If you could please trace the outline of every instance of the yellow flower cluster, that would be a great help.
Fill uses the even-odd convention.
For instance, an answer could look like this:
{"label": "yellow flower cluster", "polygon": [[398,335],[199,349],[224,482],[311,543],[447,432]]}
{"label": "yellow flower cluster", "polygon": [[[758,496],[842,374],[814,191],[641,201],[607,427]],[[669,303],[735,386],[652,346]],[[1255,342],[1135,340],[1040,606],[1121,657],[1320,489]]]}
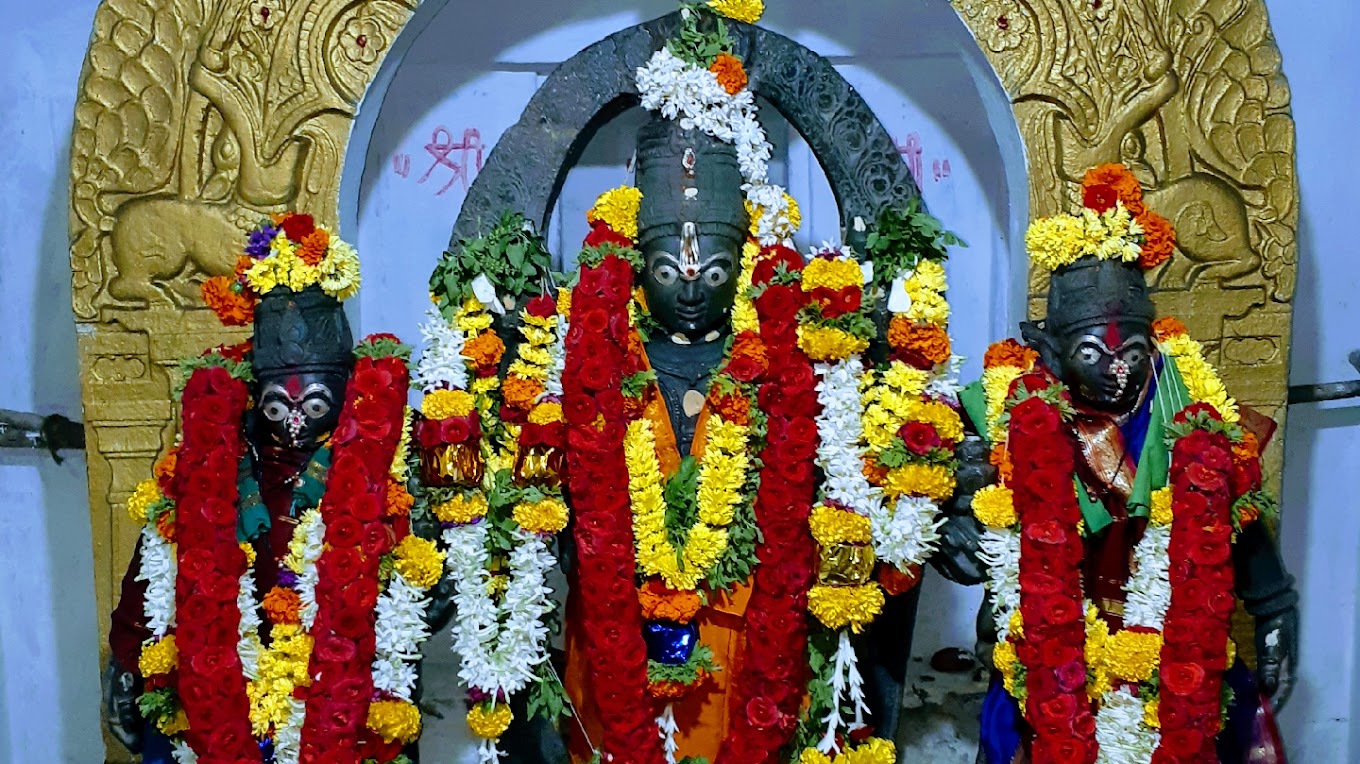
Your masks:
{"label": "yellow flower cluster", "polygon": [[1006,403],[1012,383],[1028,371],[1018,367],[1006,365],[985,369],[982,376],[982,382],[986,404],[987,438],[993,443],[1000,443],[1006,441],[1008,436],[1007,429],[1002,424]]}
{"label": "yellow flower cluster", "polygon": [[876,582],[855,586],[836,586],[814,585],[808,592],[808,609],[819,621],[832,630],[838,630],[848,626],[857,634],[880,613],[885,601],[883,590]]}
{"label": "yellow flower cluster", "polygon": [[1012,635],[1016,638],[1023,638],[1024,634],[1022,613],[1019,609],[1015,609],[1011,614],[1008,624],[1008,634]]}
{"label": "yellow flower cluster", "polygon": [[587,220],[591,223],[602,221],[611,228],[614,232],[630,239],[636,239],[638,232],[638,215],[642,194],[638,188],[622,186],[608,191],[598,197],[594,205],[587,213]]}
{"label": "yellow flower cluster", "polygon": [[637,563],[643,574],[660,576],[669,588],[682,591],[693,590],[727,549],[728,539],[726,530],[706,522],[702,515],[688,531],[683,550],[677,551],[668,539],[666,524],[667,505],[664,496],[664,482],[655,450],[656,441],[650,420],[643,418],[630,423],[625,437],[624,446],[629,482]]}
{"label": "yellow flower cluster", "polygon": [[1097,608],[1089,607],[1086,616],[1085,658],[1090,676],[1087,689],[1088,696],[1095,700],[1110,690],[1115,680],[1140,683],[1149,681],[1159,665],[1163,640],[1160,632],[1136,632],[1123,629],[1111,635],[1107,624],[1098,614]]}
{"label": "yellow flower cluster", "polygon": [[562,531],[567,525],[570,513],[564,502],[555,498],[546,498],[537,502],[521,502],[514,507],[513,516],[516,523],[525,530],[533,533],[552,534]]}
{"label": "yellow flower cluster", "polygon": [[1009,528],[1018,522],[1011,489],[1001,485],[989,485],[976,492],[973,497],[971,507],[976,519],[988,528],[999,529]]}
{"label": "yellow flower cluster", "polygon": [[1143,230],[1121,203],[1103,213],[1098,213],[1088,208],[1080,215],[1062,214],[1035,220],[1026,231],[1026,247],[1033,263],[1048,271],[1072,264],[1082,257],[1090,256],[1103,260],[1120,260],[1124,262],[1137,262],[1141,253],[1138,237],[1142,236]]}
{"label": "yellow flower cluster", "polygon": [[421,728],[421,717],[418,708],[410,702],[398,700],[374,701],[369,705],[367,727],[381,736],[386,743],[400,742],[404,744],[413,741],[419,736]]}
{"label": "yellow flower cluster", "polygon": [[321,522],[321,515],[318,507],[304,512],[300,517],[288,545],[288,553],[283,562],[288,569],[299,575],[303,572],[306,543],[312,527]]}
{"label": "yellow flower cluster", "polygon": [[865,352],[869,345],[869,341],[833,327],[799,325],[798,330],[798,345],[811,360],[819,362],[832,362],[845,359],[854,354]]}
{"label": "yellow flower cluster", "polygon": [[911,300],[911,305],[905,316],[911,320],[942,326],[946,325],[950,314],[950,307],[944,295],[947,286],[945,270],[938,262],[931,260],[922,260],[916,267],[912,274],[904,283],[904,287]]}
{"label": "yellow flower cluster", "polygon": [[520,331],[525,340],[518,350],[518,356],[509,366],[507,374],[543,382],[549,378],[552,359],[550,348],[556,343],[557,336],[554,330],[559,320],[557,314],[539,317],[522,310]]}
{"label": "yellow flower cluster", "polygon": [[475,396],[483,396],[495,390],[500,385],[500,380],[498,376],[494,375],[484,377],[480,377],[472,381],[469,387],[470,392]]}
{"label": "yellow flower cluster", "polygon": [[150,506],[161,500],[162,496],[157,481],[153,479],[147,479],[138,483],[133,492],[127,501],[127,511],[130,518],[138,524],[145,524],[148,518],[147,511]]}
{"label": "yellow flower cluster", "polygon": [[753,304],[748,295],[748,291],[752,285],[752,278],[756,262],[759,256],[760,248],[756,242],[748,240],[742,247],[741,268],[738,278],[737,293],[732,311],[732,325],[734,333],[751,332],[758,332],[759,328],[758,316]]}
{"label": "yellow flower cluster", "polygon": [[1008,693],[1015,695],[1015,681],[1018,664],[1018,657],[1014,641],[1008,640],[998,642],[993,651],[993,664],[1002,676],[1004,686]]}
{"label": "yellow flower cluster", "polygon": [[453,322],[469,341],[492,325],[493,319],[490,313],[483,304],[476,297],[468,297],[455,313]]}
{"label": "yellow flower cluster", "polygon": [[1205,359],[1201,345],[1187,334],[1178,334],[1160,341],[1160,349],[1172,357],[1190,395],[1195,401],[1209,404],[1217,410],[1225,422],[1236,423],[1240,418],[1236,401],[1229,396],[1217,372]]}
{"label": "yellow flower cluster", "polygon": [[351,246],[332,235],[326,255],[315,265],[309,265],[298,256],[296,246],[281,231],[271,242],[269,255],[256,262],[247,270],[245,276],[252,289],[262,295],[281,285],[297,293],[312,285],[319,285],[328,295],[343,301],[356,294],[360,284],[360,272],[357,252]]}
{"label": "yellow flower cluster", "polygon": [[[801,227],[802,220],[801,211],[797,202],[791,195],[785,193],[783,199],[787,212],[787,226],[777,224],[772,233],[781,240],[792,238]],[[745,202],[745,207],[750,223],[749,232],[752,237],[760,237],[759,221],[764,214],[764,207],[752,204],[748,198]]]}
{"label": "yellow flower cluster", "polygon": [[482,739],[494,740],[499,738],[508,728],[513,718],[513,714],[509,705],[503,704],[493,706],[486,704],[477,704],[470,709],[467,716],[467,722],[470,729],[475,736]]}
{"label": "yellow flower cluster", "polygon": [[946,500],[952,496],[955,488],[955,479],[953,473],[945,466],[915,463],[910,463],[889,471],[883,487],[885,494],[892,498],[906,495],[925,496],[937,502]]}
{"label": "yellow flower cluster", "polygon": [[1152,492],[1150,522],[1156,525],[1167,526],[1173,522],[1172,496],[1172,488],[1168,486]]}
{"label": "yellow flower cluster", "polygon": [[167,737],[171,737],[181,734],[189,729],[189,724],[185,710],[181,708],[176,710],[175,714],[170,717],[163,717],[157,720],[156,725],[159,731]]}
{"label": "yellow flower cluster", "polygon": [[874,452],[880,452],[889,447],[903,425],[914,413],[920,396],[928,382],[927,372],[913,368],[895,360],[878,380],[874,374],[866,374],[864,391],[861,396],[864,409],[861,423],[864,438]]}
{"label": "yellow flower cluster", "polygon": [[832,258],[818,257],[811,260],[804,268],[801,281],[802,291],[807,292],[823,287],[836,291],[849,287],[863,285],[863,272],[859,263],[851,258]]}
{"label": "yellow flower cluster", "polygon": [[752,24],[756,23],[764,13],[764,5],[763,0],[709,0],[708,4],[713,10],[722,15],[737,21]]}
{"label": "yellow flower cluster", "polygon": [[414,535],[408,535],[394,548],[395,562],[395,570],[409,583],[417,589],[426,590],[436,585],[442,576],[445,556],[433,542]]}
{"label": "yellow flower cluster", "polygon": [[812,536],[821,547],[830,547],[838,543],[859,544],[867,544],[872,542],[872,531],[869,519],[852,511],[818,504],[812,511],[809,523]]}
{"label": "yellow flower cluster", "polygon": [[459,390],[438,389],[425,394],[421,404],[422,414],[428,419],[437,421],[450,418],[467,416],[474,408],[474,398],[469,392]]}
{"label": "yellow flower cluster", "polygon": [[309,686],[312,680],[308,670],[314,640],[297,624],[275,624],[271,632],[272,641],[268,649],[262,651],[258,660],[257,678],[248,684],[247,693],[250,704],[249,715],[254,736],[260,737],[268,733],[271,726],[281,726],[289,721],[295,688]]}
{"label": "yellow flower cluster", "polygon": [[439,520],[443,523],[466,524],[485,516],[489,508],[485,497],[478,492],[459,495],[447,501],[434,505],[433,510]]}
{"label": "yellow flower cluster", "polygon": [[247,565],[252,568],[255,564],[257,555],[253,546],[246,542],[240,542],[239,546],[246,558]]}
{"label": "yellow flower cluster", "polygon": [[742,501],[742,492],[750,468],[749,447],[750,428],[730,422],[714,414],[709,420],[703,454],[697,480],[698,521],[713,526],[726,526],[732,522],[735,508]]}
{"label": "yellow flower cluster", "polygon": [[552,402],[542,402],[534,406],[529,413],[528,420],[529,424],[542,425],[549,424],[563,420],[563,411],[560,403]]}
{"label": "yellow flower cluster", "polygon": [[176,669],[178,662],[178,652],[174,635],[171,634],[158,641],[147,644],[142,647],[138,663],[139,672],[144,677],[168,673]]}
{"label": "yellow flower cluster", "polygon": [[964,433],[962,420],[958,412],[947,404],[937,401],[913,401],[908,408],[907,419],[926,423],[932,425],[942,439],[958,442],[962,440]]}
{"label": "yellow flower cluster", "polygon": [[394,453],[393,460],[388,473],[396,483],[405,486],[409,475],[410,446],[414,416],[414,410],[408,405],[404,409],[402,428],[397,447]]}
{"label": "yellow flower cluster", "polygon": [[897,752],[893,742],[880,738],[868,738],[855,747],[848,747],[836,754],[834,758],[813,748],[806,748],[800,755],[797,764],[894,764],[897,760]]}
{"label": "yellow flower cluster", "polygon": [[1144,707],[1143,723],[1150,728],[1156,729],[1160,729],[1160,721],[1159,714],[1160,700],[1159,696],[1155,695],[1145,702]]}

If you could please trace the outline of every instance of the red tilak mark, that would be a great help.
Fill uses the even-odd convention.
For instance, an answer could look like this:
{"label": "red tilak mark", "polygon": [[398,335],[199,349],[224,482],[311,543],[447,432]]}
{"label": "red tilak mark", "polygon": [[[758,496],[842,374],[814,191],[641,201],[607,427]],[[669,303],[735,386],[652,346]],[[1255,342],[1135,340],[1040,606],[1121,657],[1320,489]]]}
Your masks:
{"label": "red tilak mark", "polygon": [[[483,166],[483,147],[479,130],[472,128],[464,129],[462,143],[454,143],[450,132],[444,125],[436,128],[432,135],[431,142],[425,145],[426,151],[432,156],[434,161],[417,183],[424,183],[429,178],[436,167],[443,166],[452,171],[450,179],[435,195],[442,195],[460,179],[466,192],[471,181],[468,170],[470,154],[475,164],[475,172],[479,173]],[[455,151],[460,151],[460,162],[455,162],[449,155]]]}
{"label": "red tilak mark", "polygon": [[290,375],[285,382],[284,388],[290,397],[295,399],[300,396],[302,389],[301,381],[299,377],[294,375]]}
{"label": "red tilak mark", "polygon": [[1106,331],[1106,345],[1110,348],[1117,348],[1122,344],[1121,335],[1116,321],[1112,321],[1108,323]]}

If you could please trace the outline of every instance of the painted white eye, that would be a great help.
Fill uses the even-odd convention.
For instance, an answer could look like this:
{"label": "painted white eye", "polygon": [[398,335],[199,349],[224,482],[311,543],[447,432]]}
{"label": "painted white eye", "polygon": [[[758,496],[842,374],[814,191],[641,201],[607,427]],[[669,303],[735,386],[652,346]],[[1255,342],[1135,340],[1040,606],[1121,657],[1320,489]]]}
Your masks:
{"label": "painted white eye", "polygon": [[1086,365],[1095,365],[1100,363],[1102,355],[1099,349],[1088,345],[1083,345],[1078,348],[1077,356],[1079,360]]}
{"label": "painted white eye", "polygon": [[268,401],[261,409],[262,414],[269,420],[276,422],[282,421],[287,417],[289,410],[287,406],[281,402],[277,401]]}
{"label": "painted white eye", "polygon": [[1126,351],[1123,356],[1124,361],[1131,366],[1137,366],[1142,364],[1146,359],[1146,352],[1141,348],[1134,347]]}
{"label": "painted white eye", "polygon": [[674,266],[667,264],[661,264],[654,267],[652,271],[653,277],[659,285],[668,286],[674,284],[679,276],[679,271]]}
{"label": "painted white eye", "polygon": [[703,277],[706,284],[712,287],[717,287],[721,286],[727,282],[729,278],[729,274],[726,269],[719,267],[710,267],[704,271]]}
{"label": "painted white eye", "polygon": [[323,417],[329,412],[331,407],[328,402],[320,398],[310,398],[303,403],[302,408],[303,412],[310,418],[317,419]]}

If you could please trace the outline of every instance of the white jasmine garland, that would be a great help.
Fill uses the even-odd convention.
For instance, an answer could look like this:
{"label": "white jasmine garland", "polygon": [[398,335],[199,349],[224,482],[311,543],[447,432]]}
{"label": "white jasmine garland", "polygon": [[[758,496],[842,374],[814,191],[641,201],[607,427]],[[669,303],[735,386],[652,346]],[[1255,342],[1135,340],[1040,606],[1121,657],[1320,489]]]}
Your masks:
{"label": "white jasmine garland", "polygon": [[940,537],[938,530],[944,521],[937,504],[924,496],[903,496],[898,498],[894,507],[890,509],[886,502],[881,502],[871,509],[869,516],[876,557],[894,565],[904,572],[912,565],[921,565],[936,550]]}
{"label": "white jasmine garland", "polygon": [[[857,666],[857,657],[850,640],[848,629],[841,629],[838,647],[833,659],[834,663],[832,675],[832,698],[831,709],[823,719],[827,730],[817,746],[817,750],[824,754],[830,754],[838,749],[836,741],[840,730],[853,731],[864,726],[864,717],[868,710],[863,691],[863,680]],[[847,701],[853,710],[853,721],[844,720],[842,703]]]}
{"label": "white jasmine garland", "polygon": [[1095,718],[1095,737],[1099,748],[1096,764],[1146,764],[1151,761],[1154,753],[1160,742],[1160,732],[1144,724],[1144,702],[1129,688],[1121,688],[1105,692],[1100,701],[1101,706]]}
{"label": "white jasmine garland", "polygon": [[261,620],[259,614],[259,604],[255,595],[255,565],[251,563],[239,579],[237,602],[239,612],[237,653],[242,665],[243,673],[249,682],[259,679],[258,665],[262,647],[259,635]]}
{"label": "white jasmine garland", "polygon": [[1149,524],[1142,538],[1135,547],[1133,570],[1124,587],[1127,594],[1124,619],[1127,627],[1145,627],[1161,632],[1172,595],[1169,573],[1170,562],[1168,550],[1172,532],[1169,526]]}
{"label": "white jasmine garland", "polygon": [[667,764],[677,764],[678,743],[676,739],[679,729],[678,724],[675,719],[673,709],[673,703],[667,702],[661,716],[655,719],[660,736],[663,741],[663,748]]}
{"label": "white jasmine garland", "polygon": [[437,307],[431,307],[426,314],[426,322],[420,325],[422,339],[426,346],[422,353],[412,380],[427,392],[438,389],[466,389],[468,382],[466,360],[462,355],[466,340],[465,334],[452,322],[445,319]]}
{"label": "white jasmine garland", "polygon": [[555,342],[548,349],[550,360],[548,368],[548,376],[545,382],[545,394],[553,396],[562,396],[564,393],[562,385],[562,376],[564,371],[566,350],[565,345],[567,334],[570,327],[567,315],[558,314],[553,330],[555,334]]}
{"label": "white jasmine garland", "polygon": [[289,717],[284,725],[275,729],[273,738],[276,764],[297,764],[300,757],[302,731],[305,720],[305,701],[295,698],[289,698]]}
{"label": "white jasmine garland", "polygon": [[198,759],[197,755],[187,743],[183,739],[174,741],[173,746],[172,755],[178,764],[197,764]]}
{"label": "white jasmine garland", "polygon": [[822,409],[816,420],[819,436],[817,463],[824,471],[823,495],[825,500],[835,502],[865,517],[870,517],[874,508],[883,504],[882,490],[869,483],[864,474],[859,442],[862,430],[862,401],[859,389],[865,368],[858,354],[833,364],[819,363],[813,368],[820,379],[817,388]]}
{"label": "white jasmine garland", "polygon": [[453,601],[457,612],[453,625],[454,649],[462,658],[459,675],[466,685],[495,697],[500,693],[512,696],[533,681],[536,668],[547,659],[546,644],[548,632],[542,618],[552,609],[551,590],[546,584],[546,574],[557,563],[545,539],[521,529],[512,531],[513,548],[509,557],[509,582],[498,606],[490,592],[490,582],[487,520],[445,529],[443,537],[447,550],[446,564],[448,573],[457,584]]}
{"label": "white jasmine garland", "polygon": [[1016,529],[989,529],[984,531],[979,540],[980,551],[979,558],[987,567],[988,579],[985,585],[990,594],[990,603],[999,642],[1004,642],[1009,634],[1010,624],[1013,613],[1018,611],[1020,604],[1020,535]]}
{"label": "white jasmine garland", "polygon": [[372,671],[375,689],[405,701],[411,701],[417,675],[414,664],[420,659],[420,647],[430,635],[424,616],[430,601],[423,591],[410,583],[399,573],[394,571],[385,591],[379,596],[376,606],[376,648]]}
{"label": "white jasmine garland", "polygon": [[139,570],[136,580],[147,582],[143,610],[148,628],[156,640],[162,639],[175,624],[175,593],[177,566],[174,546],[164,539],[154,523],[147,523],[141,530],[141,558]]}
{"label": "white jasmine garland", "polygon": [[303,514],[289,544],[290,554],[301,562],[300,570],[295,570],[297,581],[295,588],[300,600],[300,619],[304,630],[310,631],[317,615],[316,589],[319,579],[316,564],[324,548],[325,525],[319,509],[310,509]]}

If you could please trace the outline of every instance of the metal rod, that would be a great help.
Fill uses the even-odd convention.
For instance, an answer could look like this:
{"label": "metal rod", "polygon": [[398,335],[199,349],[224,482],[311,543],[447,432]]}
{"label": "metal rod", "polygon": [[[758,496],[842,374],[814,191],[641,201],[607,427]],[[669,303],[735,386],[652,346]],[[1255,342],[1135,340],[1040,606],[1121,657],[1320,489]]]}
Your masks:
{"label": "metal rod", "polygon": [[[1289,405],[1346,399],[1360,397],[1360,379],[1351,381],[1290,386],[1288,390],[1288,401]],[[1360,373],[1360,349],[1352,352],[1348,355],[1348,360],[1355,369]]]}
{"label": "metal rod", "polygon": [[68,449],[84,450],[85,446],[84,426],[59,414],[43,416],[37,414],[0,409],[0,448],[47,449],[57,463],[63,462],[57,451]]}

